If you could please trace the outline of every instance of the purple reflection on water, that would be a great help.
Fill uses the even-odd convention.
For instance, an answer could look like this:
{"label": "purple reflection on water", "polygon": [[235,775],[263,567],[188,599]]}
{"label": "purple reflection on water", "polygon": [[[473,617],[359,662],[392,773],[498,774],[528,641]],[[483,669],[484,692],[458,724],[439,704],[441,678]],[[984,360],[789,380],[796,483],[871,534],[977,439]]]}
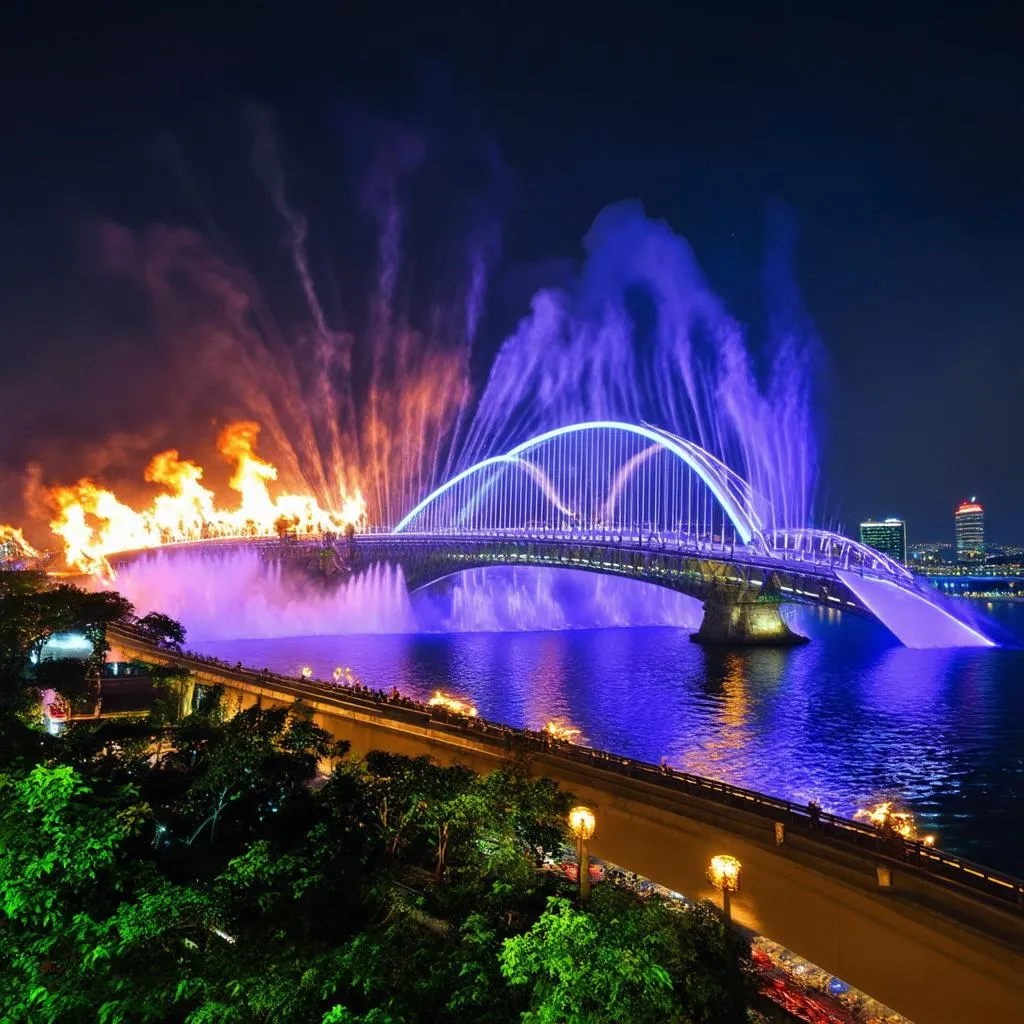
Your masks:
{"label": "purple reflection on water", "polygon": [[[936,832],[942,846],[1005,870],[1024,874],[1024,650],[914,650],[901,647],[876,623],[823,610],[801,609],[795,612],[793,626],[812,635],[813,643],[794,649],[707,650],[691,643],[686,628],[649,628],[383,636],[328,636],[197,644],[220,657],[290,672],[307,663],[324,679],[339,665],[349,665],[370,685],[392,686],[421,699],[439,686],[473,698],[486,718],[537,728],[558,716],[581,728],[588,743],[655,763],[664,756],[675,766],[803,802],[815,799],[828,809],[848,815],[869,801],[892,797],[912,808],[926,830]],[[1024,637],[1024,606],[996,608],[1005,626]]]}

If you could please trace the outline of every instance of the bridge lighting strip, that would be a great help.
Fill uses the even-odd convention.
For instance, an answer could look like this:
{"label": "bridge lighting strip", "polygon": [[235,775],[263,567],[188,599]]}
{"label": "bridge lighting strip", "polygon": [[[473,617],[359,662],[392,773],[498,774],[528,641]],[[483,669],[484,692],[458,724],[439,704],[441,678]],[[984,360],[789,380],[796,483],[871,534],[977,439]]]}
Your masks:
{"label": "bridge lighting strip", "polygon": [[[750,544],[757,529],[750,519],[750,512],[738,507],[733,495],[689,452],[674,437],[647,427],[616,421],[589,421],[556,428],[524,442],[502,455],[490,457],[464,470],[432,492],[411,510],[393,529],[392,533],[400,533],[422,511],[437,498],[468,477],[485,468],[503,463],[519,464],[518,456],[547,441],[576,432],[604,429],[624,431],[650,440],[676,455],[705,483],[725,510],[744,544]],[[710,454],[698,449],[710,459]]]}

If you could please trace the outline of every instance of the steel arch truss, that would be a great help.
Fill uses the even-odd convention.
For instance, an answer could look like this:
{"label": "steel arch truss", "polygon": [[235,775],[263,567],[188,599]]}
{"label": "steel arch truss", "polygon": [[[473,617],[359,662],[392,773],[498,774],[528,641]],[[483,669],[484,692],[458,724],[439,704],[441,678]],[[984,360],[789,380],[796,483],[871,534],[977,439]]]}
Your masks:
{"label": "steel arch truss", "polygon": [[783,561],[809,561],[818,564],[829,564],[837,569],[880,576],[912,585],[915,581],[913,575],[907,568],[883,553],[845,536],[829,531],[808,528],[800,529],[773,530],[763,535],[770,553]]}
{"label": "steel arch truss", "polygon": [[745,480],[699,446],[655,427],[614,421],[590,421],[554,429],[466,469],[429,494],[396,525],[394,533],[471,537],[570,535],[580,538],[619,536],[684,538],[691,547],[732,547],[738,544],[767,554],[762,532],[764,507]]}

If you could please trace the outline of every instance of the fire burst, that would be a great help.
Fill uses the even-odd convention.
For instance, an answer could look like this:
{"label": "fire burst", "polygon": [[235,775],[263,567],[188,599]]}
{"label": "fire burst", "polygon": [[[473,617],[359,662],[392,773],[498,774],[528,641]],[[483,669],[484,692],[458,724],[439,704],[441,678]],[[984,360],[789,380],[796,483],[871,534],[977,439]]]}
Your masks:
{"label": "fire burst", "polygon": [[577,728],[560,721],[554,720],[547,722],[543,730],[556,740],[563,742],[572,743],[577,742],[578,738],[581,734],[581,730]]}
{"label": "fire burst", "polygon": [[478,710],[472,702],[451,696],[437,689],[428,701],[428,706],[441,707],[455,714],[475,718],[478,714]]}
{"label": "fire burst", "polygon": [[39,558],[40,554],[25,538],[22,530],[13,527],[0,524],[0,562],[6,559],[6,552],[9,548],[12,558]]}
{"label": "fire burst", "polygon": [[108,578],[113,576],[108,558],[112,553],[157,547],[166,544],[226,537],[261,537],[334,533],[364,525],[367,507],[359,489],[341,495],[337,512],[324,509],[309,495],[283,494],[272,498],[268,484],[277,479],[278,469],[255,453],[260,425],[244,420],[224,427],[217,440],[218,451],[235,466],[229,485],[241,498],[236,509],[218,508],[213,491],[202,485],[203,469],[192,461],[181,459],[177,450],[167,450],[154,456],[145,470],[145,480],[166,488],[147,509],[138,511],[121,502],[114,493],[85,478],[71,486],[53,488],[48,495],[57,513],[49,526],[63,542],[68,567]]}
{"label": "fire burst", "polygon": [[854,819],[866,821],[884,831],[890,831],[907,840],[921,842],[926,845],[933,845],[936,838],[932,835],[920,835],[913,814],[908,811],[894,811],[892,801],[886,801],[865,809],[858,809],[854,815]]}

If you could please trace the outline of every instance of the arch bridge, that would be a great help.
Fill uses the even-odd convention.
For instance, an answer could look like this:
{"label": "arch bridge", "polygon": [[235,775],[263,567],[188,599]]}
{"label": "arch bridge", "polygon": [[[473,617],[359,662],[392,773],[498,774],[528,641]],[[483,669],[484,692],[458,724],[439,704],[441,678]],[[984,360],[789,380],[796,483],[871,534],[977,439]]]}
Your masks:
{"label": "arch bridge", "polygon": [[777,527],[769,503],[735,472],[700,446],[652,425],[601,420],[562,426],[470,466],[428,494],[389,532],[357,534],[342,551],[353,571],[378,560],[402,565],[409,588],[415,590],[467,569],[492,566],[556,566],[641,580],[691,595],[704,602],[705,614],[697,641],[734,643],[790,643],[804,640],[788,628],[779,607],[786,602],[812,603],[877,618],[908,646],[993,646],[993,641],[943,607],[934,591],[919,584],[906,567],[868,547],[832,531]]}

